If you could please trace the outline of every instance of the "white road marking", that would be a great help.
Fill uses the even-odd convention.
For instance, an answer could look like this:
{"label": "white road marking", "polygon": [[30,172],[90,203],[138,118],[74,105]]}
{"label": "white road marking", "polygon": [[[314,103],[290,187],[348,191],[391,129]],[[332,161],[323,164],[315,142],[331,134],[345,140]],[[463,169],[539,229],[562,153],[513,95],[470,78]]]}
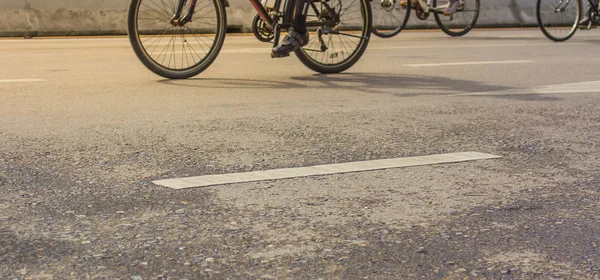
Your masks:
{"label": "white road marking", "polygon": [[92,41],[125,41],[125,38],[105,38],[101,37],[81,38],[65,37],[61,38],[45,37],[35,37],[31,39],[8,39],[0,38],[0,42],[15,43],[21,43],[26,42],[24,43],[35,42],[39,43],[42,42],[63,42]]}
{"label": "white road marking", "polygon": [[[271,51],[271,46],[265,43],[265,47],[255,48],[232,48],[226,46],[219,52],[225,54],[263,54],[261,53],[269,54]],[[458,48],[478,48],[501,47],[512,47],[533,46],[556,45],[552,43],[523,43],[521,44],[481,44],[459,45],[455,46]],[[384,46],[380,47],[374,46],[369,46],[369,50],[389,50],[412,49],[430,49],[447,48],[447,45],[443,44],[434,45],[401,46]],[[157,44],[155,48],[160,50],[162,46],[166,46],[169,44]],[[179,55],[183,54],[183,51],[174,51],[175,55]],[[162,54],[159,52],[154,52],[150,55],[157,55]],[[583,44],[575,42],[571,44]],[[168,54],[173,55],[173,51]]]}
{"label": "white road marking", "polygon": [[472,65],[497,64],[506,64],[527,63],[531,63],[534,61],[526,60],[514,60],[510,61],[480,61],[464,62],[442,63],[417,64],[406,64],[403,66],[414,67],[424,67],[445,66],[451,66]]}
{"label": "white road marking", "polygon": [[[265,47],[257,48],[223,48],[219,53],[228,54],[256,54],[267,53],[267,54],[271,52],[271,46],[265,44]],[[369,46],[369,50],[389,50],[412,49],[430,49],[447,48],[447,45],[441,44],[437,45],[428,45],[406,46],[393,46],[385,47]],[[527,44],[487,44],[465,45],[459,45],[455,47],[460,48],[478,48],[501,47],[512,47],[533,46],[556,45],[552,43]],[[180,55],[184,52],[175,52],[176,55]],[[161,49],[158,46],[157,49]]]}
{"label": "white road marking", "polygon": [[[502,44],[466,44],[462,45],[460,44],[456,45],[452,45],[453,47],[460,48],[478,48],[501,47],[511,47],[534,46],[551,46],[556,44],[550,42],[548,43],[524,43]],[[400,46],[378,47],[369,47],[369,50],[373,49],[376,50],[386,50],[391,49],[389,50],[400,49],[436,49],[441,48],[439,49],[444,49],[448,48],[448,44],[443,44],[440,40],[439,44],[426,45],[416,46]],[[582,44],[584,43],[573,42],[573,44]]]}
{"label": "white road marking", "polygon": [[159,180],[152,182],[155,184],[175,189],[180,189],[237,183],[291,178],[344,173],[375,170],[404,167],[468,161],[486,159],[499,158],[500,156],[476,152],[463,152],[459,153],[453,153],[411,157],[376,160],[312,166],[307,167],[289,168],[239,173],[223,174]]}
{"label": "white road marking", "polygon": [[[552,43],[524,43],[522,44],[481,44],[461,45],[455,46],[458,48],[475,48],[498,47],[512,47],[533,46],[556,45]],[[447,48],[447,45],[441,44],[437,45],[428,45],[406,46],[391,46],[385,47],[369,46],[369,50],[388,50],[411,49],[430,49]],[[268,46],[264,48],[225,48],[221,50],[221,53],[235,54],[252,53],[270,53],[272,49]]]}
{"label": "white road marking", "polygon": [[[262,53],[267,54],[271,53],[271,48],[268,47],[264,48],[244,48],[234,49],[236,48],[223,49],[218,53],[222,54],[260,54]],[[147,53],[151,56],[155,58],[160,56],[161,57],[165,57],[167,58],[171,56],[179,59],[181,55],[195,58],[198,55],[188,51],[185,52],[181,51],[172,51],[167,54],[165,54],[159,46],[157,51]],[[202,56],[206,54],[198,54]]]}
{"label": "white road marking", "polygon": [[41,79],[7,79],[3,80],[0,80],[0,83],[13,83],[30,82],[44,82],[47,80]]}
{"label": "white road marking", "polygon": [[481,92],[464,93],[449,95],[447,96],[483,96],[506,95],[529,94],[554,94],[577,93],[600,93],[600,81],[590,81],[588,82],[570,83],[553,85],[533,87],[534,88],[515,89]]}

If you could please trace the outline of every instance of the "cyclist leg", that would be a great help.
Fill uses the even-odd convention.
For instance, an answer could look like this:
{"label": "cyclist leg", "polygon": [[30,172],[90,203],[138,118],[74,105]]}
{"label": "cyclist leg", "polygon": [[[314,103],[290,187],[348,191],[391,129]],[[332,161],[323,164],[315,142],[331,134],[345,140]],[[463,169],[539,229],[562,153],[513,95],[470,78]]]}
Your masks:
{"label": "cyclist leg", "polygon": [[449,0],[448,5],[444,10],[443,15],[448,16],[453,15],[457,10],[459,2],[458,0]]}
{"label": "cyclist leg", "polygon": [[[581,25],[586,26],[590,23],[589,12],[590,14],[590,9],[592,9],[592,5],[591,5],[588,3],[586,11],[579,23]],[[597,6],[599,2],[599,0],[592,0],[593,3]]]}
{"label": "cyclist leg", "polygon": [[292,26],[288,29],[288,33],[283,39],[278,46],[274,47],[272,51],[274,55],[281,56],[286,56],[291,52],[307,44],[309,40],[306,23],[306,16],[311,0],[295,0],[295,8],[294,17],[292,22]]}

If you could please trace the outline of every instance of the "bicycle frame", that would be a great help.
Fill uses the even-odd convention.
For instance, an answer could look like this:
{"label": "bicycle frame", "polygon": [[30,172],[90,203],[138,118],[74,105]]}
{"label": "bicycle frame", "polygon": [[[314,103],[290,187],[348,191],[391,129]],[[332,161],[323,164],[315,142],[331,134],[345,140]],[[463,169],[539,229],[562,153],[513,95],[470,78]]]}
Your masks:
{"label": "bicycle frame", "polygon": [[[566,2],[563,0],[561,0],[558,4],[554,9],[554,12],[563,12],[567,6],[568,6],[571,1],[572,0],[567,0]],[[564,2],[564,6],[563,4]]]}
{"label": "bicycle frame", "polygon": [[[282,0],[275,0],[275,5],[271,8],[266,8],[266,1],[263,3],[258,0],[249,0],[263,21],[271,28],[273,28],[277,18],[283,14],[280,11]],[[179,0],[176,12],[171,19],[171,24],[182,26],[192,20],[198,0],[183,0]],[[323,24],[319,22],[307,22],[307,27],[317,27]],[[335,15],[334,18],[338,18],[337,13],[326,4],[326,8],[330,14]],[[188,1],[190,1],[190,5],[186,14],[183,14],[183,10]],[[319,16],[318,10],[312,1],[311,6]]]}
{"label": "bicycle frame", "polygon": [[[182,79],[192,77],[202,72],[213,63],[222,48],[227,30],[227,14],[228,0],[130,0],[127,21],[129,39],[136,55],[147,68],[156,74],[169,79]],[[305,66],[319,73],[339,73],[354,65],[367,48],[372,22],[369,0],[352,0],[346,5],[336,0],[249,0],[257,12],[252,21],[252,28],[255,36],[262,42],[271,42],[277,47],[282,30],[290,29],[294,16],[298,11],[307,15],[307,26],[312,27],[308,31],[314,34],[309,42],[305,42],[302,49],[295,50],[295,54]],[[270,56],[274,58],[287,56],[291,53],[273,51]],[[347,15],[348,21],[342,21],[341,17]],[[302,4],[302,11],[295,9]],[[313,10],[308,13],[307,8]],[[142,7],[142,1],[146,4]]]}
{"label": "bicycle frame", "polygon": [[[274,34],[273,47],[277,46],[279,42],[279,37],[281,28],[290,28],[289,24],[283,24],[279,23],[279,17],[284,14],[280,11],[282,0],[275,0],[275,4],[272,9],[265,6],[268,0],[264,0],[264,3],[257,0],[249,0],[257,12],[260,17],[270,30],[274,30]],[[195,11],[198,0],[190,0],[189,10],[184,15],[184,9],[188,1],[188,0],[179,0],[176,12],[171,19],[171,24],[175,26],[182,26],[191,21]],[[322,27],[335,22],[340,18],[336,11],[326,4],[325,8],[322,12],[327,12],[330,19],[317,21],[307,22],[307,27]],[[338,33],[340,32],[324,28],[324,30],[320,30],[319,38],[321,42],[321,51],[327,50],[324,43],[320,37],[321,34],[334,33]],[[317,17],[320,17],[321,13],[312,0],[310,5],[315,12]],[[328,0],[316,0],[324,3]],[[215,1],[228,1],[226,0],[212,0]]]}
{"label": "bicycle frame", "polygon": [[592,12],[596,13],[597,15],[598,11],[599,3],[592,3],[596,1],[590,0],[588,0],[588,4],[590,5],[591,9],[590,8],[588,12],[589,14],[589,18],[592,19]]}
{"label": "bicycle frame", "polygon": [[[570,4],[571,0],[561,0],[558,4],[554,9],[554,12],[564,12],[567,6]],[[587,0],[588,3],[591,8],[588,12],[589,14],[588,16],[591,18],[593,12],[598,13],[598,9],[599,5],[592,0]]]}
{"label": "bicycle frame", "polygon": [[[189,8],[185,14],[183,10],[186,5],[188,0],[179,0],[177,7],[176,13],[172,17],[171,24],[181,26],[192,20],[198,0],[190,0],[190,4]],[[249,0],[261,18],[269,27],[273,26],[274,21],[266,7],[258,0]],[[281,4],[281,0],[276,0],[274,10],[277,11],[279,10]],[[230,6],[226,2],[226,7]],[[217,1],[222,1],[220,0],[214,0]]]}
{"label": "bicycle frame", "polygon": [[[251,3],[263,21],[271,28],[272,28],[274,23],[273,19],[269,14],[269,13],[265,7],[265,5],[257,0],[250,0]],[[276,0],[275,3],[274,11],[279,11],[281,0]],[[266,0],[265,3],[266,5]]]}

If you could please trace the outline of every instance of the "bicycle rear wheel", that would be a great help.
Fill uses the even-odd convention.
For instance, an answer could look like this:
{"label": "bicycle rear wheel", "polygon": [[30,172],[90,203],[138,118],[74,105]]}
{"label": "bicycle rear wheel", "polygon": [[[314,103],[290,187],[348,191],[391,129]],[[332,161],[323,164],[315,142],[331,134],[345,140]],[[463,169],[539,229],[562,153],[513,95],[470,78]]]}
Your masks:
{"label": "bicycle rear wheel", "polygon": [[565,41],[575,34],[577,30],[582,9],[582,4],[581,0],[538,0],[536,7],[536,15],[539,26],[543,34],[548,38],[556,42]]}
{"label": "bicycle rear wheel", "polygon": [[444,16],[443,13],[444,8],[449,4],[449,0],[433,0],[433,6],[435,19],[439,27],[441,28],[443,32],[451,36],[462,36],[469,32],[475,25],[479,16],[480,6],[480,0],[459,0],[457,11],[451,16]]}
{"label": "bicycle rear wheel", "polygon": [[[355,64],[364,52],[369,42],[372,25],[371,10],[369,0],[329,0],[312,2],[307,14],[307,24],[310,35],[309,41],[306,46],[295,51],[296,55],[303,64],[312,70],[321,73],[338,73],[346,70]],[[284,23],[291,23],[294,12],[294,0],[287,0],[285,8]]]}
{"label": "bicycle rear wheel", "polygon": [[411,0],[405,0],[405,6],[401,5],[402,0],[373,0],[371,3],[371,7],[373,15],[373,26],[372,33],[377,36],[383,38],[387,38],[392,37],[401,32],[406,25],[410,15],[411,7]]}
{"label": "bicycle rear wheel", "polygon": [[[226,17],[223,0],[201,0],[197,1],[191,21],[181,24],[173,21],[179,0],[131,0],[128,12],[128,35],[134,51],[142,63],[150,70],[156,74],[166,78],[175,79],[183,79],[193,77],[206,69],[216,58],[223,44],[226,30]],[[189,12],[192,1],[188,1],[182,12],[182,17]]]}

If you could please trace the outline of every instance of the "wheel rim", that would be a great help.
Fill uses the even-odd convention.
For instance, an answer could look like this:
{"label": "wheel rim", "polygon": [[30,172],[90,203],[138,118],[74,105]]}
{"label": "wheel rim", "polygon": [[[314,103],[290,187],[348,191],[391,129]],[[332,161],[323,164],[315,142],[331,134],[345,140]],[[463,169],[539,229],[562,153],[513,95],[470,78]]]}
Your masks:
{"label": "wheel rim", "polygon": [[407,7],[401,7],[401,0],[374,0],[371,4],[372,11],[373,17],[373,27],[375,31],[381,34],[388,34],[393,33],[398,30],[405,20],[407,13]]}
{"label": "wheel rim", "polygon": [[[459,7],[455,13],[451,16],[446,16],[442,14],[436,14],[440,24],[444,26],[440,26],[445,28],[447,32],[455,34],[460,34],[471,29],[477,19],[479,11],[479,2],[476,0],[459,0],[462,4],[459,3]],[[443,9],[449,4],[449,0],[441,0],[436,2],[436,10],[443,12]]]}
{"label": "wheel rim", "polygon": [[[367,9],[361,0],[333,0],[326,2],[314,2],[314,8],[308,10],[307,21],[309,24],[323,18],[323,14],[317,16],[315,9],[320,12],[326,9],[324,5],[328,5],[341,15],[339,23],[323,27],[309,28],[310,37],[309,42],[302,50],[308,58],[320,65],[327,67],[334,67],[345,63],[354,57],[368,38],[370,26]],[[326,48],[325,52],[321,48],[322,44],[319,38],[319,32]],[[334,31],[328,33],[327,29]]]}
{"label": "wheel rim", "polygon": [[[158,66],[168,70],[181,72],[194,69],[201,65],[213,55],[220,31],[217,3],[211,0],[201,0],[197,2],[192,21],[188,22],[181,26],[173,26],[171,20],[176,11],[177,0],[140,0],[137,9],[135,22],[136,26],[137,38],[143,50],[151,61]],[[188,2],[182,11],[188,11],[190,3]]]}
{"label": "wheel rim", "polygon": [[575,0],[571,0],[568,4],[561,4],[561,0],[539,0],[538,16],[540,25],[547,34],[554,39],[559,40],[568,38],[577,27],[579,18],[579,8]]}

